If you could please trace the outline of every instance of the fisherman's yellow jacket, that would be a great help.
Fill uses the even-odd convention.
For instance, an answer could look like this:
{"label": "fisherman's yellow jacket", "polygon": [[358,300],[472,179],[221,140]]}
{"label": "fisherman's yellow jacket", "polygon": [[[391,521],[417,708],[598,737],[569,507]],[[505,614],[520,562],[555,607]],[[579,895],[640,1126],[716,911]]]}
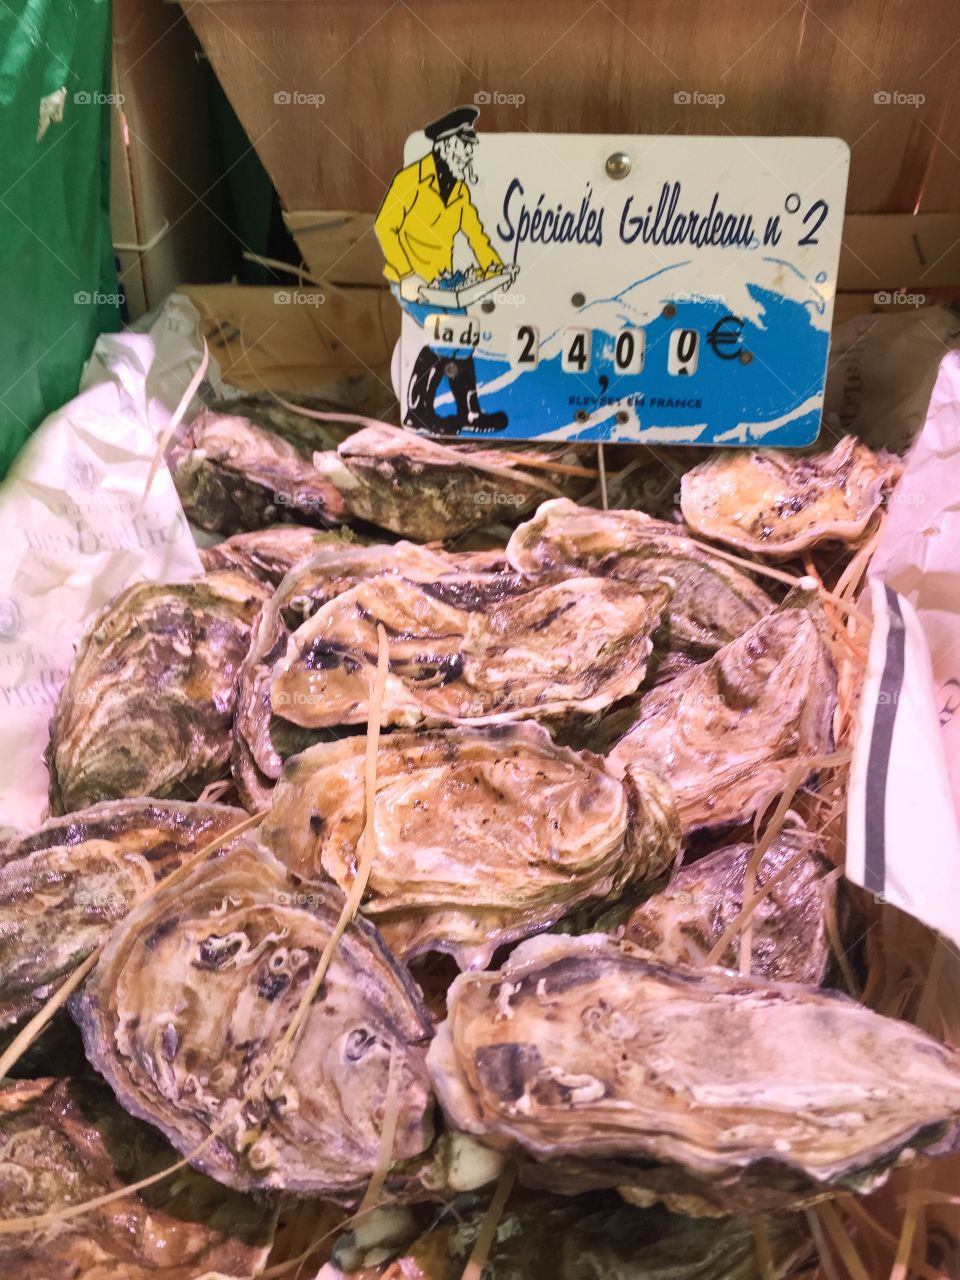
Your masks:
{"label": "fisherman's yellow jacket", "polygon": [[453,241],[457,232],[463,230],[482,272],[501,262],[483,228],[465,182],[458,180],[446,206],[441,198],[434,156],[429,154],[397,172],[375,220],[375,230],[385,257],[384,275],[396,283],[413,271],[432,284],[442,272],[452,270]]}

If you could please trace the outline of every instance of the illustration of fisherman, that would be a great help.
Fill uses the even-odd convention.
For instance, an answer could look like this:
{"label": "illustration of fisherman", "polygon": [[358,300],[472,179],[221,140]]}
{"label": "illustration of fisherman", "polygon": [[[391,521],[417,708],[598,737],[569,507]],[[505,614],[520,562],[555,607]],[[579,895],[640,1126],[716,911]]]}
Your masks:
{"label": "illustration of fisherman", "polygon": [[[433,145],[431,151],[396,173],[375,220],[375,230],[385,258],[384,273],[398,302],[422,329],[428,315],[465,316],[467,308],[424,303],[420,290],[428,285],[449,290],[462,281],[464,273],[453,271],[454,238],[462,231],[477,265],[470,275],[478,280],[506,274],[512,279],[517,268],[505,266],[486,233],[466,185],[477,181],[471,165],[478,140],[475,126],[479,111],[475,106],[461,106],[425,127],[424,132]],[[482,411],[478,397],[473,345],[423,345],[416,358],[408,387],[405,424],[433,434],[454,434],[465,428],[472,432],[497,432],[507,427],[506,413]],[[435,403],[445,378],[453,395],[455,413],[438,414]]]}

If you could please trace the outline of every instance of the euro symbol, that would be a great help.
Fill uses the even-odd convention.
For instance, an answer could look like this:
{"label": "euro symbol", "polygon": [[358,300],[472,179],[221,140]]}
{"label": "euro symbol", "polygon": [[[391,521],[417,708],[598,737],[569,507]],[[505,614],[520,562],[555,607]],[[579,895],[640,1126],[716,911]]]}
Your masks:
{"label": "euro symbol", "polygon": [[[744,321],[732,315],[728,314],[716,323],[708,335],[707,340],[708,344],[715,355],[724,360],[738,359]],[[729,351],[720,350],[729,347]]]}

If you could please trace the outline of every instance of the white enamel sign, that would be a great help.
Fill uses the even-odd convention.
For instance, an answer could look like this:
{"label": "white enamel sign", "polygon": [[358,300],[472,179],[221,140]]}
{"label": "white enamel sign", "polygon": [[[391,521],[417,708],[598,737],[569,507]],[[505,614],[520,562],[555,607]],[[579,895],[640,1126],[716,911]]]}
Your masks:
{"label": "white enamel sign", "polygon": [[407,425],[439,437],[619,441],[651,443],[800,446],[814,440],[819,428],[849,160],[847,144],[830,138],[668,137],[475,133],[463,107],[427,130],[454,128],[439,140],[418,132],[407,140],[404,160],[375,223],[391,285],[404,310],[397,387]]}

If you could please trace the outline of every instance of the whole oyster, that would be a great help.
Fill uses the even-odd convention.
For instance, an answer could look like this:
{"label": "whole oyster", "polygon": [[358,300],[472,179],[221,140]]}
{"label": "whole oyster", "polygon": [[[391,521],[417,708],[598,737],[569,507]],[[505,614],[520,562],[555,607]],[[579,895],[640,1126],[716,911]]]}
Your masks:
{"label": "whole oyster", "polygon": [[[772,1266],[761,1276],[753,1227],[746,1219],[695,1219],[670,1213],[660,1206],[639,1210],[608,1192],[576,1197],[538,1197],[508,1209],[501,1218],[484,1274],[490,1280],[786,1280],[812,1252],[812,1241],[801,1214],[779,1214],[758,1219],[770,1249]],[[451,1213],[417,1239],[390,1265],[342,1272],[353,1280],[460,1280],[485,1217],[482,1207],[470,1212]]]}
{"label": "whole oyster", "polygon": [[[751,974],[779,981],[819,985],[828,982],[835,968],[826,923],[827,913],[839,911],[839,892],[832,865],[823,855],[819,842],[800,826],[784,828],[767,849],[756,871],[755,888],[757,892],[778,875],[777,885],[752,910]],[[702,964],[742,910],[746,867],[755,850],[751,843],[743,843],[717,851],[679,870],[665,890],[650,897],[633,912],[626,925],[625,937],[668,963]],[[715,962],[723,967],[737,969],[739,962],[739,936]]]}
{"label": "whole oyster", "polygon": [[[406,430],[384,424],[356,432],[335,451],[314,454],[314,464],[321,475],[339,490],[350,514],[411,539],[424,542],[452,537],[481,526],[513,518],[533,508],[561,482],[582,492],[587,484],[541,466],[524,467],[522,454],[475,446],[442,444]],[[527,450],[533,463],[577,463],[578,451],[570,446],[545,450]]]}
{"label": "whole oyster", "polygon": [[285,759],[309,746],[317,738],[273,714],[269,693],[275,666],[285,654],[291,634],[322,605],[364,579],[401,568],[407,578],[431,580],[454,567],[448,556],[409,543],[390,545],[323,548],[310,559],[295,566],[260,613],[253,628],[250,647],[239,673],[232,759],[233,773],[242,802],[253,812],[266,806]]}
{"label": "whole oyster", "polygon": [[832,742],[832,721],[836,698],[836,672],[816,619],[806,607],[785,607],[763,619],[709,660],[641,696],[634,722],[607,757],[613,771],[635,762],[658,771],[673,785],[684,833],[748,821],[785,780],[799,759],[828,752]]}
{"label": "whole oyster", "polygon": [[190,425],[181,429],[167,457],[179,498],[189,519],[200,528],[226,534],[259,527],[286,518],[309,524],[328,525],[343,523],[346,508],[338,490],[321,476],[310,460],[312,449],[324,445],[312,423],[309,438],[298,445],[244,417],[204,407]]}
{"label": "whole oyster", "polygon": [[[359,379],[344,381],[329,389],[331,394],[323,396],[292,391],[286,392],[281,399],[270,391],[248,392],[238,396],[215,397],[208,402],[209,409],[215,414],[238,415],[293,445],[307,457],[315,450],[334,449],[356,429],[349,417],[358,411],[370,412],[370,402],[386,390],[375,376],[362,375]],[[346,420],[319,419],[309,416],[311,410],[330,414],[346,414]],[[394,399],[391,394],[387,403]]]}
{"label": "whole oyster", "polygon": [[243,811],[225,806],[171,801],[139,800],[106,802],[62,818],[50,819],[34,834],[15,841],[0,866],[0,1029],[41,1008],[59,981],[72,971],[141,898],[186,858],[247,817]]}
{"label": "whole oyster", "polygon": [[774,607],[772,600],[750,577],[692,541],[686,528],[632,510],[604,511],[579,506],[565,498],[543,503],[533,517],[514,531],[506,548],[509,561],[517,571],[529,575],[545,572],[607,576],[649,586],[667,576],[674,586],[661,631],[654,639],[660,662],[658,678],[663,679],[709,656],[747,630]]}
{"label": "whole oyster", "polygon": [[362,582],[326,604],[295,632],[274,674],[270,693],[274,712],[298,725],[316,728],[365,723],[372,669],[377,655],[377,624],[382,622],[389,638],[390,662],[383,707],[384,725],[479,723],[597,711],[634,692],[643,680],[655,630],[671,591],[662,581],[643,586],[611,578],[564,577],[523,584],[510,575],[451,575],[426,583],[413,582],[397,573]]}
{"label": "whole oyster", "polygon": [[431,1142],[432,1097],[424,1062],[424,1042],[433,1029],[410,975],[388,952],[374,928],[361,920],[350,924],[337,946],[327,975],[292,1045],[259,1087],[255,1087],[291,1020],[339,918],[344,898],[332,884],[313,885],[308,893],[266,850],[242,845],[142,903],[114,929],[95,970],[69,1007],[81,1028],[88,1059],[105,1076],[125,1109],[157,1126],[180,1152],[190,1157],[216,1127],[225,1124],[222,1134],[192,1159],[196,1168],[240,1190],[275,1188],[347,1202],[358,1198],[376,1167],[390,1071],[394,1070],[399,1108],[393,1154],[397,1162],[419,1155]]}
{"label": "whole oyster", "polygon": [[875,454],[852,436],[845,436],[830,453],[800,454],[771,450],[724,452],[688,471],[681,480],[681,505],[684,518],[693,529],[719,542],[767,556],[784,557],[825,542],[855,543],[864,533],[887,490],[899,475],[901,464],[893,455]]}
{"label": "whole oyster", "polygon": [[349,528],[335,532],[321,532],[313,528],[288,524],[280,524],[251,532],[238,534],[212,547],[200,549],[199,556],[206,572],[228,569],[236,570],[255,581],[276,587],[292,569],[326,547],[342,546],[359,541]]}
{"label": "whole oyster", "polygon": [[[585,901],[619,894],[625,885],[658,876],[679,850],[679,826],[669,788],[651,773],[634,773],[624,785],[606,773],[599,759],[554,745],[546,729],[531,722],[490,728],[390,734],[379,741],[374,822],[377,850],[363,910],[376,922],[393,952],[407,959],[429,950],[449,951],[463,964],[487,964],[497,946],[543,929]],[[307,880],[333,879],[346,893],[354,880],[364,822],[364,736],[313,747],[287,763],[260,837],[290,869]]]}
{"label": "whole oyster", "polygon": [[249,644],[251,624],[267,594],[264,588],[235,572],[224,571],[182,584],[139,583],[123,591],[95,617],[83,636],[52,720],[46,758],[50,776],[50,806],[54,815],[80,809],[101,800],[148,795],[194,798],[206,784],[223,776],[229,759],[236,676]]}
{"label": "whole oyster", "polygon": [[[197,1277],[250,1277],[260,1274],[268,1259],[276,1214],[194,1172],[181,1172],[177,1177],[36,1232],[0,1235],[0,1265],[7,1280],[193,1280]],[[106,1086],[93,1080],[43,1079],[0,1085],[0,1218],[6,1220],[56,1211],[114,1191],[172,1164],[174,1155],[154,1131],[136,1121],[119,1108]]]}
{"label": "whole oyster", "polygon": [[912,1026],[874,1013],[841,995],[708,969],[666,965],[631,944],[594,933],[577,937],[546,935],[519,944],[499,971],[460,974],[448,993],[448,1014],[427,1054],[431,1075],[448,1122],[496,1148],[518,1152],[538,1162],[521,1170],[526,1181],[570,1193],[599,1186],[617,1186],[640,1204],[662,1199],[670,1206],[699,1213],[762,1212],[812,1202],[838,1189],[865,1192],[881,1184],[896,1161],[960,1149],[960,1051],[946,1047]]}

